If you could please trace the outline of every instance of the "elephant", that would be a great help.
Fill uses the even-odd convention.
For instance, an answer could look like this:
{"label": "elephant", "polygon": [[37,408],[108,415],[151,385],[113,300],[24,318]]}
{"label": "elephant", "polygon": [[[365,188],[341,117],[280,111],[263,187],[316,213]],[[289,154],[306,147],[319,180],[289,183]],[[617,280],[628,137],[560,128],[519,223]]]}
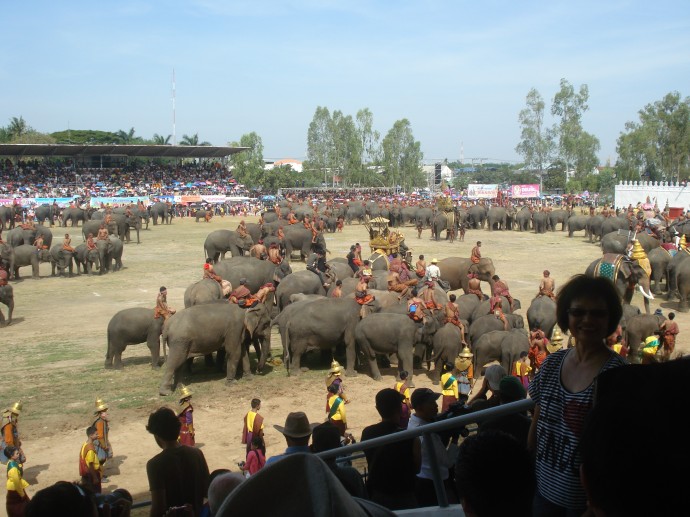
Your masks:
{"label": "elephant", "polygon": [[[475,294],[463,294],[457,295],[456,302],[455,302],[459,310],[459,316],[461,320],[466,320],[471,323],[473,314],[477,308],[482,303]],[[488,301],[488,297],[485,295],[483,300]],[[486,313],[488,313],[488,309]]]}
{"label": "elephant", "polygon": [[493,331],[483,334],[473,345],[474,364],[473,362],[475,376],[479,376],[482,372],[484,366],[493,361],[498,361],[507,373],[512,371],[512,367],[519,358],[521,352],[529,352],[529,341],[527,333],[524,329],[513,329],[509,331]]}
{"label": "elephant", "polygon": [[[285,260],[278,266],[271,262],[266,260],[261,260],[251,257],[246,256],[244,257],[235,257],[219,262],[214,268],[215,273],[227,280],[234,286],[238,286],[241,278],[246,278],[247,282],[246,287],[252,292],[256,292],[263,285],[270,282],[279,283],[283,278],[292,273],[289,263]],[[270,295],[267,301],[268,304],[272,303],[273,298]]]}
{"label": "elephant", "polygon": [[[491,313],[490,309],[491,305],[488,299],[478,303],[472,313],[468,321],[473,321],[483,316]],[[521,308],[520,300],[516,299],[513,299],[513,305],[512,310],[509,302],[506,297],[501,297],[501,308],[503,313],[506,314],[512,313]],[[477,301],[478,301],[477,295],[467,295],[470,296],[474,296]]]}
{"label": "elephant", "polygon": [[192,213],[191,217],[195,217],[195,222],[199,223],[199,219],[204,219],[208,223],[213,216],[213,211],[211,210],[197,210]]}
{"label": "elephant", "polygon": [[596,215],[589,218],[586,231],[589,238],[589,242],[593,242],[597,239],[601,240],[602,234],[602,227],[604,222],[606,218],[601,215]]}
{"label": "elephant", "polygon": [[609,217],[605,219],[602,223],[600,237],[602,237],[607,234],[621,230],[629,231],[630,227],[629,221],[623,216],[618,216],[614,217]]}
{"label": "elephant", "polygon": [[[624,254],[630,238],[632,238],[633,234],[626,231],[622,234],[619,234],[617,230],[604,235],[601,240],[602,251],[603,253]],[[660,240],[645,233],[638,233],[636,238],[646,253],[649,253],[649,251],[660,246]]]}
{"label": "elephant", "polygon": [[[105,226],[104,220],[93,220],[93,219],[84,223],[82,227],[82,234],[83,240],[85,243],[90,233],[95,239],[102,224]],[[111,224],[107,227],[109,234],[115,234],[117,229],[115,224]]]}
{"label": "elephant", "polygon": [[[131,215],[128,222],[131,228],[136,228],[138,225],[138,229],[142,229],[144,221],[146,224],[145,229],[148,229],[148,226],[150,218],[148,211],[144,209],[141,209],[133,205],[130,209]],[[121,207],[113,209],[113,214],[123,215],[127,216],[127,208]]]}
{"label": "elephant", "polygon": [[434,212],[431,208],[425,207],[420,207],[416,213],[416,227],[431,227],[432,221],[434,217]]}
{"label": "elephant", "polygon": [[[449,257],[439,261],[438,266],[441,273],[441,279],[449,283],[451,290],[456,290],[462,288],[465,293],[468,293],[469,285],[468,273],[472,263],[469,258],[453,257]],[[492,277],[495,275],[495,269],[491,258],[481,258],[477,265],[478,277],[480,280],[490,284],[490,288],[489,292],[493,292],[493,285],[494,281]]]}
{"label": "elephant", "polygon": [[121,241],[129,243],[130,241],[130,230],[133,229],[136,231],[137,239],[137,244],[140,244],[141,219],[135,215],[129,216],[122,214],[114,213],[112,216],[112,221],[116,228],[116,232]]}
{"label": "elephant", "polygon": [[530,223],[532,219],[532,213],[529,209],[529,207],[525,206],[518,211],[515,217],[519,231],[529,231],[530,227]]}
{"label": "elephant", "polygon": [[49,226],[54,226],[54,222],[59,215],[60,217],[60,210],[57,205],[49,204],[42,204],[34,209],[36,219],[39,224],[43,224],[46,219],[49,221]]}
{"label": "elephant", "polygon": [[14,308],[13,287],[7,283],[6,285],[0,286],[0,302],[8,307],[8,317],[6,321],[2,312],[0,309],[0,327],[10,325],[12,322],[12,317]]}
{"label": "elephant", "polygon": [[550,227],[551,231],[555,231],[557,224],[561,223],[561,231],[566,231],[567,222],[569,218],[571,213],[569,210],[558,209],[552,211],[548,213],[548,226]]}
{"label": "elephant", "polygon": [[[62,244],[56,244],[50,248],[51,276],[55,276],[57,271],[57,275],[61,276],[65,274],[65,270],[68,270],[69,277],[74,276],[74,263],[76,262],[75,253],[64,249]],[[81,273],[77,263],[77,274]]]}
{"label": "elephant", "polygon": [[192,284],[185,290],[184,297],[184,304],[185,308],[197,305],[214,302],[214,301],[223,299],[222,287],[218,282],[212,279],[206,278]]}
{"label": "elephant", "polygon": [[42,262],[50,262],[50,254],[48,249],[43,249],[39,250],[35,247],[27,244],[23,244],[14,248],[14,277],[17,281],[20,277],[19,274],[19,268],[24,266],[31,265],[32,269],[32,278],[36,279],[39,278],[39,264]]}
{"label": "elephant", "polygon": [[568,219],[567,223],[568,233],[568,237],[572,238],[575,231],[585,231],[585,237],[587,237],[589,232],[588,225],[592,217],[587,215],[573,215]]}
{"label": "elephant", "polygon": [[532,214],[532,222],[535,233],[544,233],[547,231],[548,219],[547,213],[542,211],[537,211]]}
{"label": "elephant", "polygon": [[290,225],[285,230],[284,244],[286,249],[286,259],[290,259],[293,252],[299,250],[301,259],[305,259],[310,255],[313,245],[320,247],[327,252],[325,239],[322,233],[317,233],[316,243],[312,244],[312,232],[301,225]]}
{"label": "elephant", "polygon": [[680,249],[672,258],[667,267],[667,276],[668,286],[667,299],[670,300],[679,295],[678,290],[677,278],[676,278],[678,269],[681,263],[682,263],[690,256],[690,252],[684,249]]}
{"label": "elephant", "polygon": [[472,228],[479,228],[483,229],[485,221],[487,217],[487,208],[483,205],[474,205],[469,208],[468,213],[468,220]]}
{"label": "elephant", "polygon": [[222,301],[215,303],[197,305],[181,310],[170,318],[163,327],[163,344],[168,346],[169,352],[159,390],[160,395],[168,395],[172,392],[177,381],[181,368],[192,354],[206,355],[223,348],[226,354],[226,381],[229,385],[234,382],[238,365],[242,360],[243,377],[249,379],[252,375],[248,352],[249,343],[261,343],[257,372],[262,370],[270,353],[270,320],[268,308],[262,303],[250,309],[244,309],[235,304]]}
{"label": "elephant", "polygon": [[437,330],[433,337],[431,360],[434,364],[434,369],[431,373],[432,384],[439,385],[442,365],[449,362],[453,363],[460,352],[462,339],[459,327],[451,323],[447,323]]}
{"label": "elephant", "polygon": [[14,270],[15,256],[14,248],[5,242],[0,242],[0,267],[6,270],[8,274],[8,279],[11,277]]}
{"label": "elephant", "polygon": [[532,300],[527,312],[527,318],[529,329],[532,330],[538,326],[548,338],[550,338],[554,327],[557,321],[556,312],[556,302],[551,298],[547,296],[538,296]]}
{"label": "elephant", "polygon": [[327,262],[333,272],[338,280],[343,280],[346,278],[352,278],[354,275],[352,268],[347,264],[347,260],[339,257],[339,258],[332,259]]}
{"label": "elephant", "polygon": [[53,236],[52,232],[49,227],[38,225],[33,229],[24,229],[20,227],[16,227],[8,231],[6,235],[6,240],[11,246],[15,247],[24,244],[33,245],[36,239],[40,235],[43,239],[43,245],[49,248],[52,244]]}
{"label": "elephant", "polygon": [[85,243],[82,243],[75,248],[74,260],[77,266],[77,271],[79,275],[82,269],[85,274],[91,274],[94,269],[100,269],[100,260],[98,252],[98,249],[88,250]]}
{"label": "elephant", "polygon": [[418,207],[414,206],[406,206],[401,208],[401,225],[411,224],[409,223],[415,224],[417,219],[417,215]]}
{"label": "elephant", "polygon": [[441,212],[437,212],[434,216],[432,220],[431,227],[432,238],[438,241],[442,232],[445,230],[450,230],[448,218],[445,213]]}
{"label": "elephant", "polygon": [[641,314],[632,317],[626,320],[626,327],[625,331],[626,339],[629,348],[628,359],[631,362],[639,362],[640,343],[644,342],[646,338],[653,335],[658,331],[660,326],[666,318],[664,316],[655,314]]}
{"label": "elephant", "polygon": [[273,222],[278,220],[278,214],[273,209],[263,210],[262,214],[264,222],[267,223]]}
{"label": "elephant", "polygon": [[652,270],[651,280],[652,286],[650,291],[654,294],[659,294],[661,291],[659,285],[663,277],[665,283],[665,288],[668,289],[669,284],[667,274],[667,270],[672,258],[670,253],[662,247],[658,247],[649,251],[647,254]]}
{"label": "elephant", "polygon": [[[497,330],[504,330],[504,325],[501,319],[497,318],[494,314],[487,314],[476,319],[470,324],[469,333],[470,342],[474,348],[474,343],[483,335],[489,332]],[[505,317],[509,325],[509,329],[524,329],[524,320],[522,316],[517,314],[504,314]]]}
{"label": "elephant", "polygon": [[263,226],[256,223],[246,223],[247,232],[251,238],[252,244],[257,243],[264,238],[268,234]]}
{"label": "elephant", "polygon": [[369,362],[370,374],[374,380],[381,380],[381,376],[376,359],[376,354],[384,354],[389,355],[395,353],[398,357],[398,371],[409,371],[408,387],[414,387],[413,378],[413,355],[422,356],[425,348],[432,345],[434,335],[440,326],[436,317],[426,317],[422,325],[415,322],[405,315],[379,313],[370,315],[358,322],[355,328],[355,341]]}
{"label": "elephant", "polygon": [[496,206],[498,207],[492,207],[488,210],[487,217],[487,229],[492,232],[495,224],[497,230],[506,230],[507,226],[507,211],[505,207]]}
{"label": "elephant", "polygon": [[275,294],[278,310],[281,311],[290,304],[290,296],[296,293],[326,295],[326,292],[318,276],[314,273],[307,270],[303,270],[287,275],[276,288]]}
{"label": "elephant", "polygon": [[155,227],[158,223],[158,218],[162,219],[161,220],[161,224],[171,224],[172,220],[172,207],[164,202],[156,202],[148,207],[149,213]]}
{"label": "elephant", "polygon": [[642,292],[644,299],[645,312],[649,314],[650,310],[649,301],[653,296],[650,291],[650,278],[642,267],[636,262],[631,261],[627,257],[618,255],[605,255],[604,258],[593,261],[587,268],[585,274],[592,277],[596,276],[598,265],[607,258],[611,261],[620,261],[616,278],[614,284],[624,303],[630,304],[634,290],[628,287],[637,284]]}
{"label": "elephant", "polygon": [[122,261],[123,245],[122,240],[111,234],[107,240],[96,240],[95,242],[98,252],[100,268],[99,275],[109,271],[119,271],[122,267]]}
{"label": "elephant", "polygon": [[0,230],[11,229],[15,227],[15,216],[18,214],[16,206],[14,204],[0,207]]}
{"label": "elephant", "polygon": [[248,252],[254,243],[250,234],[242,238],[237,231],[222,229],[209,233],[204,243],[204,254],[205,258],[212,258],[214,263],[225,259],[225,254],[229,251],[233,257],[239,256],[243,256],[244,252]]}
{"label": "elephant", "polygon": [[347,207],[347,211],[345,215],[345,219],[347,224],[352,224],[353,219],[354,221],[356,218],[361,225],[363,223],[366,215],[364,207],[360,204],[353,203]]}
{"label": "elephant", "polygon": [[[355,328],[360,320],[360,305],[349,299],[337,298],[325,298],[327,299],[311,302],[300,302],[299,312],[291,311],[287,314],[295,313],[293,318],[280,315],[274,321],[279,327],[284,354],[286,367],[289,375],[299,374],[302,354],[312,349],[322,348],[329,350],[340,345],[344,345],[346,353],[346,375],[353,376],[357,374],[354,369],[355,361]],[[379,308],[378,303],[374,300],[372,313],[378,312]]]}
{"label": "elephant", "polygon": [[[688,298],[690,295],[690,261],[684,260],[679,263],[675,269],[675,282],[680,300],[678,310],[682,312],[688,312]],[[676,255],[687,254],[684,252],[680,252]]]}
{"label": "elephant", "polygon": [[105,368],[123,369],[122,354],[128,345],[146,343],[150,350],[152,368],[158,368],[160,359],[160,337],[164,321],[164,317],[154,318],[154,309],[139,307],[134,307],[121,310],[114,315],[109,322],[107,329],[107,347],[105,363]]}
{"label": "elephant", "polygon": [[68,207],[63,210],[62,215],[62,227],[66,227],[69,220],[72,227],[78,226],[80,220],[82,224],[90,219],[88,211],[82,208],[76,207]]}

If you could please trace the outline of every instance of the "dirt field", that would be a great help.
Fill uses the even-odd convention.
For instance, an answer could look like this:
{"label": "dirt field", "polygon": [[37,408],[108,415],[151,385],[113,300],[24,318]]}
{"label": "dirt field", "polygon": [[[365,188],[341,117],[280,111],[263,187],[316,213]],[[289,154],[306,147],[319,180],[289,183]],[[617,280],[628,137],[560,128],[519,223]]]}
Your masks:
{"label": "dirt field", "polygon": [[[29,495],[59,480],[75,480],[78,476],[78,451],[85,438],[84,430],[92,422],[95,398],[102,398],[110,404],[111,440],[115,456],[105,469],[110,479],[103,491],[122,486],[134,494],[137,501],[149,499],[145,462],[160,451],[144,427],[149,413],[161,405],[175,406],[176,398],[157,395],[161,371],[151,370],[148,348],[143,344],[128,348],[123,355],[124,371],[105,370],[106,328],[111,316],[123,308],[138,306],[154,307],[159,286],[167,286],[170,306],[181,310],[184,289],[201,277],[204,239],[211,230],[236,227],[239,218],[225,217],[207,223],[176,219],[171,226],[152,226],[142,233],[142,244],[126,244],[123,258],[124,270],[100,277],[50,278],[50,264],[41,264],[41,279],[30,280],[30,267],[19,271],[26,279],[13,283],[16,303],[13,325],[0,329],[0,357],[4,368],[0,381],[0,404],[5,408],[20,399],[24,405],[19,427],[26,456],[25,477],[30,482]],[[240,442],[242,419],[253,397],[262,398],[262,413],[265,418],[268,456],[283,452],[285,440],[271,425],[283,423],[289,411],[304,410],[312,421],[324,421],[325,402],[324,377],[328,366],[320,362],[319,354],[310,354],[305,363],[313,369],[299,377],[288,378],[282,366],[227,388],[222,375],[204,366],[202,358],[197,358],[191,383],[198,446],[203,450],[211,470],[224,467],[236,469],[236,463],[244,459],[244,447]],[[419,240],[412,226],[403,230],[415,258],[422,252],[427,258],[469,255],[475,240],[482,240],[482,254],[493,259],[498,274],[509,283],[513,296],[521,300],[523,316],[536,292],[542,270],[548,267],[559,286],[574,273],[583,272],[588,264],[601,254],[599,247],[585,242],[581,234],[570,240],[563,231],[538,235],[532,233],[468,231],[464,243],[430,242],[428,229]],[[381,370],[385,380],[376,383],[364,372],[355,378],[346,378],[346,389],[351,402],[347,407],[349,429],[358,439],[364,426],[379,421],[373,402],[377,390],[394,385],[394,370]],[[368,243],[366,229],[355,224],[338,233],[325,236],[332,256],[345,256],[352,242]],[[678,349],[686,353],[689,347],[690,314],[679,314]],[[423,369],[415,372],[416,387],[432,386]],[[675,309],[675,304],[660,300],[652,301],[652,308]],[[275,354],[280,355],[280,341],[274,329],[272,345]],[[80,231],[72,231],[75,243],[81,243]],[[293,270],[304,269],[304,263],[293,263]],[[642,307],[639,291],[633,301]]]}

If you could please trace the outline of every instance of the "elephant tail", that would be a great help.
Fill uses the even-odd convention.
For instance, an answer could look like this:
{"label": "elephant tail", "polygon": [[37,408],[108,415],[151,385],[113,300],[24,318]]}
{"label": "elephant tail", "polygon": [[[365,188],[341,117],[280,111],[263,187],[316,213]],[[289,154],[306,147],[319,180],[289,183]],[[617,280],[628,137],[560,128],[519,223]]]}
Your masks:
{"label": "elephant tail", "polygon": [[168,342],[168,328],[164,320],[162,330],[161,339],[162,353],[164,358],[167,358],[167,353],[166,346]]}
{"label": "elephant tail", "polygon": [[290,374],[290,321],[288,321],[285,326],[285,329],[281,333],[281,339],[283,343],[284,354],[283,361],[289,376]]}

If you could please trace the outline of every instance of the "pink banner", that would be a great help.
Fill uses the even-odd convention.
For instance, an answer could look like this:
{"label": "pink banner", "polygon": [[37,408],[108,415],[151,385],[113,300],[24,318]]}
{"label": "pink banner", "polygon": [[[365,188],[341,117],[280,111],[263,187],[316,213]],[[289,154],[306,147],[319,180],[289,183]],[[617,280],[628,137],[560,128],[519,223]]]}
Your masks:
{"label": "pink banner", "polygon": [[524,185],[512,185],[511,190],[511,194],[513,198],[536,198],[540,197],[540,188],[539,184],[526,184]]}

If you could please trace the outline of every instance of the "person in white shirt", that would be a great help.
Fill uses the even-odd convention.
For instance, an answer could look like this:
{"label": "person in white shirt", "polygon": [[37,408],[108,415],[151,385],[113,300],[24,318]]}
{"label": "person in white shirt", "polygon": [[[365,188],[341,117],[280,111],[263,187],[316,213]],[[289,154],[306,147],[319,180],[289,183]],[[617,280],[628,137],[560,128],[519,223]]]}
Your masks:
{"label": "person in white shirt", "polygon": [[440,277],[440,270],[438,266],[438,258],[433,258],[430,265],[426,269],[426,273],[427,279],[433,281],[437,282]]}

